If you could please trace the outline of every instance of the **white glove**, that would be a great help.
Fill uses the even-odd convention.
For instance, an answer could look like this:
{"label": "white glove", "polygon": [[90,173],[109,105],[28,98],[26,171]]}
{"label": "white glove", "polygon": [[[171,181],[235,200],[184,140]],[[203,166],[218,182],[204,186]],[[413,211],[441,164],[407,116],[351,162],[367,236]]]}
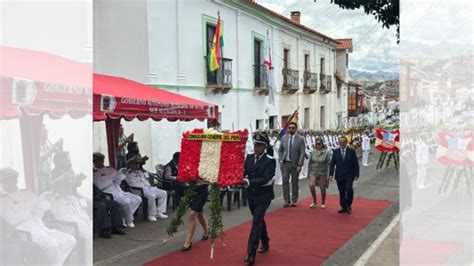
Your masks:
{"label": "white glove", "polygon": [[244,184],[244,186],[249,186],[250,184],[249,179],[245,178],[242,180]]}

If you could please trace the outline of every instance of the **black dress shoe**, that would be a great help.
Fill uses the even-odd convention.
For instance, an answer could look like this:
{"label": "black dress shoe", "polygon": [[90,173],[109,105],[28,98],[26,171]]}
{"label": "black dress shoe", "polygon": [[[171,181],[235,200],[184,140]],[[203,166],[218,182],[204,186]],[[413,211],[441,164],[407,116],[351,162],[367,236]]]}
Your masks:
{"label": "black dress shoe", "polygon": [[350,214],[352,213],[352,211],[351,207],[348,207],[347,209],[347,213]]}
{"label": "black dress shoe", "polygon": [[116,228],[113,228],[111,233],[113,234],[122,235],[126,235],[126,232],[125,232],[121,229],[118,227],[114,227]]}
{"label": "black dress shoe", "polygon": [[337,212],[340,213],[344,213],[347,211],[345,209],[341,209]]}
{"label": "black dress shoe", "polygon": [[296,203],[292,203],[291,206],[292,207],[297,207],[297,204]]}
{"label": "black dress shoe", "polygon": [[253,265],[255,262],[255,257],[250,255],[249,255],[243,260],[249,265]]}
{"label": "black dress shoe", "polygon": [[106,239],[111,239],[112,237],[108,229],[104,229],[100,231],[99,236]]}
{"label": "black dress shoe", "polygon": [[188,247],[184,247],[184,245],[181,249],[181,251],[184,252],[191,250],[192,246],[192,241],[191,243]]}
{"label": "black dress shoe", "polygon": [[269,245],[267,244],[265,245],[263,245],[259,248],[258,253],[264,253],[268,252],[269,248]]}

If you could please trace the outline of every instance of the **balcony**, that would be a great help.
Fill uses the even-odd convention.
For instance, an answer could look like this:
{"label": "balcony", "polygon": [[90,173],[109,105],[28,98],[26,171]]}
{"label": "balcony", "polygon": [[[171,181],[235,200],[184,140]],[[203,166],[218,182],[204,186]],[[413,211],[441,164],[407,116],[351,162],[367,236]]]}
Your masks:
{"label": "balcony", "polygon": [[205,59],[207,84],[206,82],[206,94],[228,93],[232,87],[232,59],[224,58],[220,58],[220,68],[212,72],[209,69],[209,65],[208,60],[206,55]]}
{"label": "balcony", "polygon": [[318,85],[318,76],[316,73],[312,73],[308,71],[305,71],[303,77],[304,75],[304,83],[303,92],[306,94],[311,94],[317,91]]}
{"label": "balcony", "polygon": [[299,72],[296,70],[289,69],[283,68],[282,70],[283,80],[282,93],[285,94],[293,94],[298,91],[299,87]]}
{"label": "balcony", "polygon": [[320,87],[320,93],[322,94],[326,94],[330,92],[332,87],[332,76],[323,74],[320,74],[320,82],[321,86]]}
{"label": "balcony", "polygon": [[264,65],[254,65],[254,83],[253,94],[256,95],[268,95],[269,93],[269,89],[267,73],[266,66]]}

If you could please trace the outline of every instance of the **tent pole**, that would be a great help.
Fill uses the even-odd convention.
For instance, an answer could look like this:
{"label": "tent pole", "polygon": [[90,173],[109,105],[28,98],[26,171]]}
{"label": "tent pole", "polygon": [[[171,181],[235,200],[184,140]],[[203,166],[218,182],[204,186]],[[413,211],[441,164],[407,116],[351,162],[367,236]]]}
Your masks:
{"label": "tent pole", "polygon": [[107,118],[105,122],[106,124],[107,138],[108,152],[109,166],[116,168],[117,168],[117,157],[118,151],[117,152],[119,137],[120,117],[119,119],[115,119]]}
{"label": "tent pole", "polygon": [[26,187],[29,191],[37,192],[38,188],[38,176],[40,153],[40,136],[42,135],[37,133],[42,131],[43,116],[29,116],[24,114],[19,118],[20,124],[20,128],[22,144],[23,157],[24,175]]}

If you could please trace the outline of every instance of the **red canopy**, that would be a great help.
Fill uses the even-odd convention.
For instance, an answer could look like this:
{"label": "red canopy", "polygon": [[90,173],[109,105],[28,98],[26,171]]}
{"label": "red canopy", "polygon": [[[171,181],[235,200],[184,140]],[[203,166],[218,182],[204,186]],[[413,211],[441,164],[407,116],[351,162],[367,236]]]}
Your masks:
{"label": "red canopy", "polygon": [[20,123],[26,187],[36,192],[40,141],[40,133],[44,113],[56,119],[68,114],[73,118],[82,117],[91,112],[92,86],[92,69],[88,65],[45,52],[23,49],[0,45],[0,119],[19,119]]}
{"label": "red canopy", "polygon": [[49,53],[4,46],[0,46],[0,73],[1,83],[0,96],[0,119],[6,119],[19,118],[23,113],[32,116],[39,116],[46,113],[52,118],[60,118],[67,113],[74,118],[78,118],[90,113],[91,107],[92,70],[90,66]]}
{"label": "red canopy", "polygon": [[122,117],[128,121],[138,118],[140,120],[145,120],[150,118],[157,121],[164,119],[171,121],[188,121],[196,119],[203,121],[207,119],[214,121],[217,120],[217,106],[164,90],[145,85],[128,79],[117,77],[98,74],[94,74],[93,82],[94,94],[93,115],[95,121],[101,121],[107,118],[117,119]]}
{"label": "red canopy", "polygon": [[108,145],[109,165],[116,167],[116,158],[118,145],[120,118],[123,118],[128,121],[137,118],[142,121],[150,118],[156,121],[163,119],[171,121],[188,121],[196,119],[203,121],[207,119],[211,121],[217,121],[218,117],[218,107],[214,105],[174,93],[142,84],[128,79],[117,77],[98,74],[94,74],[93,83],[93,92],[94,96],[93,109],[93,115],[94,121],[106,121],[107,139]]}

